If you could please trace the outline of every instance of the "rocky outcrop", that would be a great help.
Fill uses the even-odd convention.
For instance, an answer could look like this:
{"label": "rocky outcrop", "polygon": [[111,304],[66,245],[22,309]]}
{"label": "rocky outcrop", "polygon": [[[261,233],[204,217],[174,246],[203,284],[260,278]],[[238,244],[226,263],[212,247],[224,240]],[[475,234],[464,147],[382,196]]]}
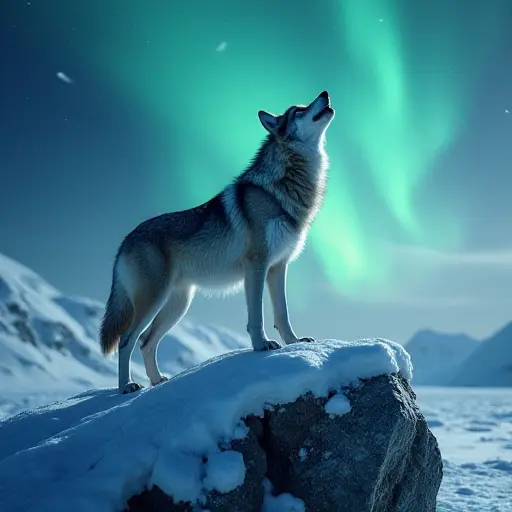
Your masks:
{"label": "rocky outcrop", "polygon": [[[243,419],[250,432],[246,437],[221,448],[238,451],[242,454],[246,468],[244,483],[226,494],[215,492],[209,494],[203,509],[212,511],[260,512],[265,497],[262,483],[265,477],[272,483],[274,495],[288,493],[303,501],[305,511],[390,512],[435,512],[437,494],[442,478],[442,462],[437,442],[415,402],[415,396],[407,380],[397,375],[385,375],[360,382],[359,386],[342,389],[342,394],[321,398],[306,394],[292,403],[280,405],[266,411],[263,417],[250,417]],[[195,511],[191,503],[176,503],[156,486],[130,498],[126,510],[130,512],[153,511]]]}

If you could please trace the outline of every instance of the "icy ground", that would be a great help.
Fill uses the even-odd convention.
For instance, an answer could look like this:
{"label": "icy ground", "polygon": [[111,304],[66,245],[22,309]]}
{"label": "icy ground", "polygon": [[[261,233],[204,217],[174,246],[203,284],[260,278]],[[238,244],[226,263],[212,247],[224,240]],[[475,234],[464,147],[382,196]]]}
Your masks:
{"label": "icy ground", "polygon": [[415,387],[419,405],[439,443],[444,465],[444,477],[438,497],[438,511],[475,512],[512,512],[512,388],[487,388]]}

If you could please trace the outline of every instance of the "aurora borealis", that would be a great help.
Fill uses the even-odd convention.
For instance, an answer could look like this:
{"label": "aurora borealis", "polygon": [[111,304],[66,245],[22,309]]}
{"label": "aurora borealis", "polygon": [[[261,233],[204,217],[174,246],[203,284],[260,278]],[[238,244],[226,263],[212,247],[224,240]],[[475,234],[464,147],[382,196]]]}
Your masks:
{"label": "aurora borealis", "polygon": [[[474,82],[489,50],[500,36],[504,4],[495,3],[482,8],[477,27],[464,18],[465,7],[434,2],[429,9],[391,0],[301,1],[300,8],[288,1],[251,3],[228,1],[222,4],[153,2],[143,5],[130,1],[120,9],[109,9],[96,19],[95,41],[89,49],[89,58],[117,89],[161,119],[169,149],[154,177],[154,192],[164,208],[187,208],[213,195],[246,166],[263,134],[254,114],[261,108],[280,112],[293,103],[308,103],[321,89],[328,89],[339,114],[328,135],[328,149],[332,164],[328,192],[324,208],[311,232],[311,245],[327,276],[346,293],[363,281],[375,282],[386,278],[386,258],[371,256],[393,235],[405,243],[423,244],[440,248],[455,248],[465,226],[450,204],[438,204],[434,223],[444,216],[443,229],[433,231],[434,224],[415,207],[422,180],[456,138],[463,123]],[[484,41],[481,51],[467,60],[459,36],[468,29]],[[178,184],[183,193],[178,205],[164,183]],[[363,174],[363,180],[354,180],[352,174]],[[115,38],[110,28],[117,25]]]}
{"label": "aurora borealis", "polygon": [[[313,226],[306,251],[289,271],[291,314],[307,331],[342,324],[350,333],[392,335],[405,306],[410,312],[406,333],[436,317],[440,325],[456,325],[470,317],[480,326],[480,311],[486,307],[486,322],[505,322],[508,308],[491,302],[504,282],[505,265],[488,267],[484,277],[468,267],[474,261],[505,261],[486,253],[511,247],[512,130],[512,74],[508,69],[512,51],[512,5],[509,0],[470,3],[453,0],[275,0],[224,2],[157,0],[32,0],[28,2],[8,0],[0,4],[2,74],[0,104],[0,169],[7,177],[0,188],[0,233],[1,250],[27,264],[61,288],[104,299],[110,281],[111,261],[120,239],[140,221],[163,212],[188,208],[210,198],[246,167],[265,134],[257,119],[258,109],[280,112],[292,104],[310,102],[321,90],[328,89],[337,113],[326,138],[331,163],[325,204]],[[202,318],[227,323],[241,316],[234,328],[243,329],[243,297],[200,305]],[[383,331],[365,332],[366,318]],[[465,255],[469,251],[483,251],[485,257]]]}

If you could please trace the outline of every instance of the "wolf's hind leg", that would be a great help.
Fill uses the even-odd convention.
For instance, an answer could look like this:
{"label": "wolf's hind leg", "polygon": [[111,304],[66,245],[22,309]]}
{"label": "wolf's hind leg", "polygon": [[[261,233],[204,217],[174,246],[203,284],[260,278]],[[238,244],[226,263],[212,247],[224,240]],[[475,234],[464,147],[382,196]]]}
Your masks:
{"label": "wolf's hind leg", "polygon": [[123,394],[136,391],[142,388],[141,385],[132,381],[131,376],[130,362],[133,349],[137,339],[135,331],[134,333],[128,332],[121,336],[118,351],[119,351],[118,358],[118,384],[119,392]]}
{"label": "wolf's hind leg", "polygon": [[156,356],[159,343],[166,333],[180,321],[187,311],[192,301],[194,294],[193,288],[175,290],[171,292],[165,304],[154,319],[149,329],[149,335],[144,337],[140,347],[142,354],[147,375],[150,381],[153,386],[168,379],[161,375],[158,365]]}
{"label": "wolf's hind leg", "polygon": [[139,390],[143,387],[141,385],[132,381],[130,363],[131,357],[135,344],[144,331],[146,330],[162,307],[166,300],[165,288],[162,286],[157,289],[153,289],[151,293],[139,294],[134,302],[134,309],[135,313],[130,328],[121,338],[119,346],[118,373],[118,378],[119,392],[124,394]]}

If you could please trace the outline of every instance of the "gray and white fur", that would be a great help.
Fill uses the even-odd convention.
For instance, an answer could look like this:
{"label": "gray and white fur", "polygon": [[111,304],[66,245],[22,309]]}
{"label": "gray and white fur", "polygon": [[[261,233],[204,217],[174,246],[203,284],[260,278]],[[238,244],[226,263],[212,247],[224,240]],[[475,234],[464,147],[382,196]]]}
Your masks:
{"label": "gray and white fur", "polygon": [[328,93],[324,91],[309,106],[291,106],[280,116],[261,111],[257,114],[268,134],[249,167],[220,193],[202,205],[183,211],[164,214],[143,222],[124,238],[115,259],[112,285],[100,331],[101,348],[104,354],[112,353],[119,344],[119,392],[124,393],[135,391],[143,387],[131,380],[130,361],[134,346],[139,339],[147,376],[153,386],[167,380],[159,371],[156,357],[157,347],[162,338],[185,314],[197,290],[229,292],[244,287],[248,314],[247,328],[254,350],[258,351],[281,348],[281,344],[266,337],[263,320],[263,293],[266,280],[273,308],[274,323],[284,344],[313,340],[297,337],[290,323],[286,294],[287,265],[299,255],[304,245],[309,227],[323,201],[328,160],[324,149],[325,133],[335,113],[330,106]]}

